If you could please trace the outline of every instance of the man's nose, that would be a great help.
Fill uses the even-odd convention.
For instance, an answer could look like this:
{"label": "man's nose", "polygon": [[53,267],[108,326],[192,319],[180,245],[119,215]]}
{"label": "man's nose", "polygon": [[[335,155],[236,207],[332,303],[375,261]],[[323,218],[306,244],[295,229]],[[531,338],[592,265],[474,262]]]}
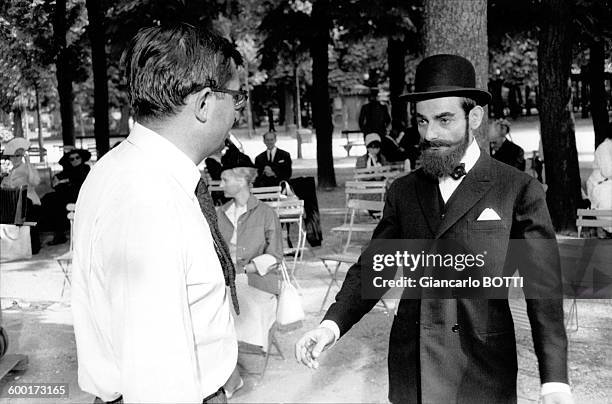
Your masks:
{"label": "man's nose", "polygon": [[438,133],[433,127],[432,125],[428,125],[422,129],[421,132],[421,137],[428,141],[431,141],[436,140],[439,138]]}

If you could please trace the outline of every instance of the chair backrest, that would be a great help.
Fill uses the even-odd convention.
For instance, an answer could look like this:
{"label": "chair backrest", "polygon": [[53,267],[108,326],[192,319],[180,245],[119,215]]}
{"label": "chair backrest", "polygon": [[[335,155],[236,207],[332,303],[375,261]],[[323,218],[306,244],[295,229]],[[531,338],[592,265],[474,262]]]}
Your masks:
{"label": "chair backrest", "polygon": [[221,186],[221,180],[212,180],[212,179],[207,182],[208,184],[208,188],[209,192],[218,191],[223,191],[223,189]]}
{"label": "chair backrest", "polygon": [[70,223],[70,244],[69,251],[73,250],[74,241],[73,227],[74,221],[75,207],[76,207],[75,203],[68,203],[66,206],[67,213],[67,217]]}
{"label": "chair backrest", "polygon": [[[380,195],[380,200],[384,200],[384,196],[386,192],[386,188],[387,184],[386,181],[347,181],[345,185],[345,193],[347,203],[349,199],[351,199],[353,195]],[[358,198],[352,198],[354,199],[360,199]]]}
{"label": "chair backrest", "polygon": [[260,200],[265,201],[279,201],[281,194],[281,186],[271,186],[269,187],[255,187],[251,189],[251,194]]}
{"label": "chair backrest", "polygon": [[359,168],[354,170],[354,174],[353,178],[357,181],[367,181],[385,179],[393,179],[404,174],[404,163],[395,163],[387,165],[373,167]]}
{"label": "chair backrest", "polygon": [[582,237],[581,236],[582,227],[612,227],[612,210],[586,209],[577,209],[577,218],[576,223],[578,230],[578,237]]}
{"label": "chair backrest", "polygon": [[382,212],[384,205],[384,201],[376,201],[356,199],[350,199],[347,204],[348,208],[353,211],[361,210],[365,210],[377,212]]}
{"label": "chair backrest", "polygon": [[274,208],[277,215],[282,222],[301,222],[304,212],[304,201],[299,199],[291,198],[287,199],[282,199],[274,201],[266,201],[265,203]]}

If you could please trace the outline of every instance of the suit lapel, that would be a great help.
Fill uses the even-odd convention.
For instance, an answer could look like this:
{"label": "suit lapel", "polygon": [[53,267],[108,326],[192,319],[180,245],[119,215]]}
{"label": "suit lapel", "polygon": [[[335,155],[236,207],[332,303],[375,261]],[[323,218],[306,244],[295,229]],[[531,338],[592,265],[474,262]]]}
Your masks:
{"label": "suit lapel", "polygon": [[417,172],[418,178],[416,182],[416,192],[419,203],[424,216],[425,216],[427,223],[432,234],[435,234],[440,224],[440,208],[438,202],[438,185],[437,181],[430,179],[421,171]]}
{"label": "suit lapel", "polygon": [[481,155],[473,168],[468,173],[456,190],[455,190],[446,204],[446,213],[439,227],[435,233],[435,238],[439,238],[472,208],[484,195],[492,185],[489,174],[490,166],[490,157],[481,151]]}

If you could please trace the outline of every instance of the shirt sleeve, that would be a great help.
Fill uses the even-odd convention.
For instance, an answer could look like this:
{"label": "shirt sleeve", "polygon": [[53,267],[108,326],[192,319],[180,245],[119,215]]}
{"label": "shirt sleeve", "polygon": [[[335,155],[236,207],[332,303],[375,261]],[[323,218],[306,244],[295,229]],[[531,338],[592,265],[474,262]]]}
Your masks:
{"label": "shirt sleeve", "polygon": [[106,291],[110,307],[110,317],[114,322],[109,343],[113,345],[121,371],[121,391],[125,402],[201,402],[203,397],[199,380],[192,321],[190,315],[186,283],[187,257],[182,239],[177,207],[161,195],[148,195],[139,200],[137,209],[124,208],[100,233],[101,250],[98,257],[109,270],[105,284],[111,285]]}

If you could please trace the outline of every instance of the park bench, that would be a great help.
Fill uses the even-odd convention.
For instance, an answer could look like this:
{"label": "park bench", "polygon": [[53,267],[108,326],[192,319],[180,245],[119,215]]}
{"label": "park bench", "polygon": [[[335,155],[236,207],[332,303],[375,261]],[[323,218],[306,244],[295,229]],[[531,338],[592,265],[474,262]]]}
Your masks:
{"label": "park bench", "polygon": [[[343,146],[346,151],[348,158],[350,155],[350,151],[352,147],[357,146],[365,146],[363,139],[363,133],[359,130],[342,130],[342,135],[346,138],[346,142]],[[357,137],[353,136],[353,137],[350,136],[355,134],[359,135]]]}

